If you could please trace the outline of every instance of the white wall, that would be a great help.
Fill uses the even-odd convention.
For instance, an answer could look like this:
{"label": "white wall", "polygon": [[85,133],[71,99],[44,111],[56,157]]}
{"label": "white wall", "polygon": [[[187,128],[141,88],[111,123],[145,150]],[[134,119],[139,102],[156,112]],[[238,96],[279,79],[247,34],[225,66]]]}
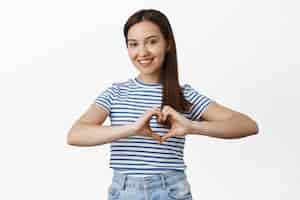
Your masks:
{"label": "white wall", "polygon": [[182,83],[189,83],[204,94],[227,106],[251,116],[258,122],[260,129],[259,135],[236,140],[225,140],[202,136],[188,136],[185,150],[188,167],[187,172],[195,199],[250,200],[254,199],[295,200],[300,198],[299,187],[300,183],[299,112],[300,39],[299,20],[299,2],[290,0],[229,0],[197,1],[182,3],[171,1],[73,1],[62,0],[42,1],[33,0],[25,1],[12,1],[0,2],[0,89],[1,93],[0,116],[0,149],[1,166],[0,175],[0,199],[20,199],[45,200],[56,199],[89,200],[106,199],[108,186],[111,182],[112,172],[108,166],[109,160],[109,145],[90,147],[73,147],[66,144],[67,132],[73,123],[88,107],[102,90],[116,80],[124,80],[138,74],[128,59],[122,29],[127,17],[139,8],[154,8],[163,11],[171,21],[177,43],[179,64],[180,79]]}

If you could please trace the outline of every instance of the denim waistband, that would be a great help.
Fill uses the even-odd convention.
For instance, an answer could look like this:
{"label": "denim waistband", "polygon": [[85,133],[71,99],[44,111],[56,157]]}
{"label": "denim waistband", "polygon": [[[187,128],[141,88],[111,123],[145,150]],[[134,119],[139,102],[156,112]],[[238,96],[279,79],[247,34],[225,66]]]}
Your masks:
{"label": "denim waistband", "polygon": [[120,189],[125,190],[125,188],[133,188],[138,190],[149,189],[157,187],[161,187],[164,188],[176,182],[187,178],[186,177],[185,171],[177,170],[179,171],[169,171],[165,173],[143,177],[131,176],[132,175],[121,174],[120,172],[116,171],[113,172],[113,184],[117,185]]}

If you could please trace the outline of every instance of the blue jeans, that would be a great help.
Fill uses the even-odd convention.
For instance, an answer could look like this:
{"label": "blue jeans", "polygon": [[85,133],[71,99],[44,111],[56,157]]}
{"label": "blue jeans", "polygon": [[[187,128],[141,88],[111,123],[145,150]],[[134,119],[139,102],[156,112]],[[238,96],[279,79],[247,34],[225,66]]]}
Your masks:
{"label": "blue jeans", "polygon": [[157,175],[153,175],[145,177],[136,177],[122,174],[114,170],[113,175],[112,183],[109,187],[108,198],[110,200],[192,200],[191,188],[184,171],[174,171],[161,174]]}

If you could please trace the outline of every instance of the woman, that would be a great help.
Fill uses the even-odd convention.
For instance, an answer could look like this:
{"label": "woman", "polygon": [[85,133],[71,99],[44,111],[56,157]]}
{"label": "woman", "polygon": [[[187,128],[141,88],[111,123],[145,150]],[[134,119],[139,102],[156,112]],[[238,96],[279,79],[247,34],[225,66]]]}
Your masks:
{"label": "woman", "polygon": [[[151,9],[138,11],[129,17],[124,27],[124,34],[130,59],[139,72],[138,76],[122,82],[115,82],[98,96],[90,107],[75,123],[70,130],[68,136],[68,144],[80,146],[91,146],[111,143],[111,153],[110,166],[114,171],[112,183],[109,188],[109,199],[133,200],[146,199],[160,199],[164,200],[173,199],[192,199],[191,188],[185,173],[186,166],[183,159],[185,135],[194,134],[220,138],[240,138],[258,133],[257,123],[244,114],[234,111],[219,104],[199,92],[188,84],[181,86],[178,80],[176,46],[170,23],[165,15],[159,11]],[[111,120],[111,127],[102,125],[108,115]]]}

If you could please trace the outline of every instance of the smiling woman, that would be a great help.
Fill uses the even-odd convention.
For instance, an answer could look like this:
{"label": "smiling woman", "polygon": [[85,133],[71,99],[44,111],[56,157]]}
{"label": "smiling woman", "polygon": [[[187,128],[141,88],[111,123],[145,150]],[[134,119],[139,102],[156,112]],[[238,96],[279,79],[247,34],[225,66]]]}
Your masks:
{"label": "smiling woman", "polygon": [[128,50],[129,56],[132,62],[137,68],[138,70],[144,72],[141,73],[139,78],[147,82],[159,82],[159,79],[155,80],[151,80],[151,76],[152,77],[160,78],[159,74],[161,73],[161,66],[164,60],[165,55],[167,50],[167,43],[163,37],[160,31],[158,26],[153,23],[148,21],[144,21],[136,24],[131,27],[128,32]]}
{"label": "smiling woman", "polygon": [[[191,187],[185,174],[184,150],[186,134],[194,134],[222,138],[238,138],[256,134],[258,130],[256,122],[243,114],[225,107],[196,90],[189,84],[179,85],[178,76],[176,46],[171,26],[166,16],[158,10],[149,9],[138,11],[129,17],[124,27],[124,35],[130,60],[139,72],[138,76],[134,77],[122,82],[115,82],[99,94],[91,106],[75,123],[70,130],[68,136],[69,145],[86,146],[99,145],[111,142],[110,166],[113,170],[113,179],[108,191],[110,199],[130,200],[149,199],[157,199],[166,200],[177,199],[188,200],[192,199]],[[110,126],[101,125],[109,115],[111,122]]]}

